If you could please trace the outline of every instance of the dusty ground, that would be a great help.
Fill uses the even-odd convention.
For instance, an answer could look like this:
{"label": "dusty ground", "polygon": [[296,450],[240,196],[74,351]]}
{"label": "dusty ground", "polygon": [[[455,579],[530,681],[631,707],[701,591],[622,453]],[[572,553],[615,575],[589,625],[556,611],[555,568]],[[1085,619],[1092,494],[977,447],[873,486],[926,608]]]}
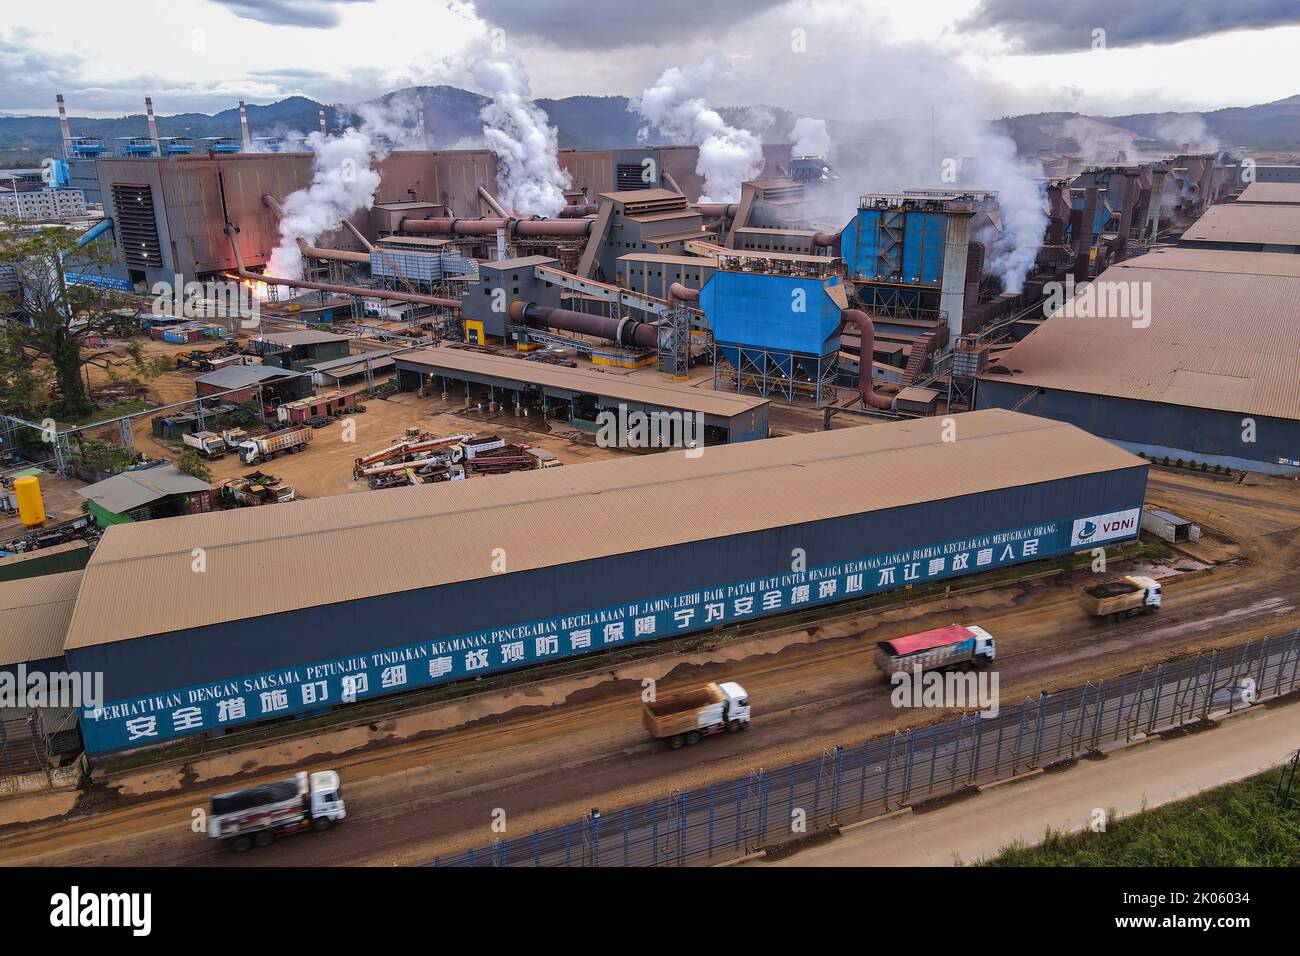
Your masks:
{"label": "dusty ground", "polygon": [[[1117,674],[1182,653],[1243,642],[1300,626],[1300,487],[1275,480],[1248,487],[1153,470],[1149,499],[1202,523],[1208,535],[1198,557],[1217,550],[1228,560],[1210,572],[1169,578],[1162,614],[1107,627],[1083,616],[1075,601],[1084,573],[918,602],[880,612],[828,618],[823,625],[758,636],[747,641],[482,694],[363,724],[104,779],[83,797],[78,817],[0,833],[0,862],[245,865],[395,864],[421,862],[458,848],[489,843],[492,810],[506,809],[511,836],[579,817],[593,806],[612,808],[808,757],[837,744],[853,745],[892,729],[942,718],[940,714],[895,710],[869,660],[874,641],[957,620],[974,620],[998,634],[1001,690],[1007,700]],[[219,778],[266,779],[287,767],[314,769],[330,765],[342,771],[349,802],[349,822],[331,834],[305,836],[244,857],[219,852],[189,830],[191,809],[203,805]],[[672,688],[726,676],[744,682],[756,704],[753,730],[677,753],[646,740],[639,718],[640,679],[652,676]]]}

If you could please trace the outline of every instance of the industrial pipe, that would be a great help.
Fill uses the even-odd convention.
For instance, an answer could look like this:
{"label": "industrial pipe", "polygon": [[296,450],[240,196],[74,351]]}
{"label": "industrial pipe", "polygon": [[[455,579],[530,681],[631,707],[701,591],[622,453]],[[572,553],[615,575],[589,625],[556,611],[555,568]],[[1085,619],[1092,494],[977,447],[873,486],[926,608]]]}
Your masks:
{"label": "industrial pipe", "polygon": [[563,219],[579,218],[594,215],[598,212],[598,205],[594,203],[579,203],[564,206],[558,216]]}
{"label": "industrial pipe", "polygon": [[522,325],[533,324],[603,338],[625,346],[645,348],[656,348],[658,343],[658,328],[630,317],[620,319],[545,306],[530,302],[514,301],[509,307],[508,313],[512,321]]}
{"label": "industrial pipe", "polygon": [[289,287],[331,292],[338,294],[375,298],[383,300],[411,302],[439,307],[461,309],[460,300],[403,292],[289,279],[254,273],[246,269],[236,236],[236,229],[228,222],[225,228],[237,266],[236,271],[239,277],[253,281]]}
{"label": "industrial pipe", "polygon": [[668,309],[671,310],[677,307],[680,302],[698,302],[701,295],[700,291],[675,282],[670,285],[668,293]]}
{"label": "industrial pipe", "polygon": [[594,219],[521,219],[499,218],[462,219],[439,218],[425,220],[403,219],[398,231],[415,234],[453,236],[480,237],[494,236],[498,229],[507,229],[515,238],[584,238],[589,236]]}
{"label": "industrial pipe", "polygon": [[823,247],[830,248],[835,255],[839,255],[840,251],[843,229],[833,233],[821,232],[815,233],[811,241],[811,245],[814,250],[819,247]]}
{"label": "industrial pipe", "polygon": [[[370,254],[345,250],[327,249],[309,245],[303,238],[299,237],[295,240],[302,255],[314,258],[370,265]],[[263,203],[274,212],[278,219],[283,219],[285,214],[283,208],[275,197],[266,193],[262,198]],[[369,243],[350,221],[344,220],[344,222],[367,248],[373,250]]]}
{"label": "industrial pipe", "polygon": [[479,196],[489,207],[496,215],[505,218],[509,218],[509,214],[497,199],[488,191],[484,187],[480,185],[477,190]]}
{"label": "industrial pipe", "polygon": [[858,309],[847,309],[842,311],[842,325],[853,324],[858,327],[860,339],[859,352],[858,389],[866,406],[880,410],[892,410],[892,397],[876,394],[873,389],[872,369],[874,350],[874,325],[868,313]]}
{"label": "industrial pipe", "polygon": [[696,203],[691,205],[706,219],[723,219],[730,220],[735,218],[739,208],[739,203]]}
{"label": "industrial pipe", "polygon": [[113,229],[113,220],[106,217],[79,237],[76,241],[77,248],[84,248],[100,236]]}

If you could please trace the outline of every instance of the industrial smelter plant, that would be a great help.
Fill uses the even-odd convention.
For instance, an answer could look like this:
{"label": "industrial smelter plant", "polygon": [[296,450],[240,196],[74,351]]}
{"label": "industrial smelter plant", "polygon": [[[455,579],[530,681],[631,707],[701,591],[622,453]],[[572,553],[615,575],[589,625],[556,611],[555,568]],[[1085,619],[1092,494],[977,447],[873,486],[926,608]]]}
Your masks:
{"label": "industrial smelter plant", "polygon": [[[330,133],[322,111],[320,132],[274,149],[249,134],[194,149],[150,135],[109,153],[64,131],[67,177],[102,199],[106,219],[83,237],[114,255],[102,280],[144,293],[159,282],[237,281],[305,327],[328,322],[358,335],[384,317],[399,390],[483,397],[490,409],[582,422],[614,404],[701,414],[709,456],[660,455],[439,487],[412,487],[294,503],[265,511],[207,514],[111,528],[76,583],[59,638],[38,661],[106,674],[106,707],[81,716],[82,737],[91,754],[151,745],[476,676],[1134,539],[1151,457],[1172,451],[1241,461],[1200,425],[1237,407],[1197,405],[1196,386],[1224,370],[1175,368],[1156,400],[1174,410],[1118,429],[1114,401],[1149,400],[1089,372],[1071,388],[1047,343],[1064,327],[1044,306],[1058,286],[1078,288],[1125,268],[1199,274],[1219,288],[1224,268],[1268,279],[1268,295],[1279,305],[1294,291],[1296,247],[1255,237],[1260,216],[1299,226],[1288,197],[1240,190],[1227,157],[1196,153],[984,184],[973,159],[954,181],[875,190],[835,168],[824,152],[772,144],[756,150],[749,176],[723,182],[704,145],[561,151],[546,136],[527,176],[506,151],[403,148],[367,124]],[[1252,467],[1296,468],[1296,411],[1259,390],[1238,392],[1245,408],[1277,418]],[[343,546],[378,558],[344,579],[259,587],[258,568],[302,568]],[[824,432],[769,439],[770,413],[776,407],[817,410]],[[214,556],[205,575],[173,572],[173,558],[199,541]],[[484,540],[508,550],[511,573],[489,575],[479,553]],[[938,413],[957,413],[962,442],[943,441]],[[1196,231],[1227,208],[1242,218],[1216,234]],[[817,568],[790,572],[791,548],[818,554]],[[1165,311],[1151,325],[1176,337],[1181,319]],[[164,607],[148,597],[160,579],[172,582]],[[501,130],[546,120],[525,110]],[[240,603],[205,601],[206,593],[241,593]],[[864,427],[828,430],[837,413]]]}

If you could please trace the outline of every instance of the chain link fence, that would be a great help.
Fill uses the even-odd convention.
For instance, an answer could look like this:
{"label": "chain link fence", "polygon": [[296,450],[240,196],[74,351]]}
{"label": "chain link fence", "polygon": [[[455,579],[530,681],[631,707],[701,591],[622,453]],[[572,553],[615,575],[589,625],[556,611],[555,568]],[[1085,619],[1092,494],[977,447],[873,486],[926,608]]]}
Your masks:
{"label": "chain link fence", "polygon": [[608,813],[594,813],[578,821],[434,860],[431,866],[656,866],[718,863],[843,825],[1023,774],[1119,744],[1180,727],[1289,693],[1300,683],[1300,630],[1142,670],[1003,708],[996,717],[964,716],[956,721],[882,737],[854,747],[836,747],[811,760],[688,791]]}

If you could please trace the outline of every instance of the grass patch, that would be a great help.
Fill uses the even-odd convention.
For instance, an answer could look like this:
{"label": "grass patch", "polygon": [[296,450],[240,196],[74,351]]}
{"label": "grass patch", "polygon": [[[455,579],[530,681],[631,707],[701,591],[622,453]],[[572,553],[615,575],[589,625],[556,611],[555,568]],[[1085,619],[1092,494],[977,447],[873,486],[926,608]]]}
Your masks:
{"label": "grass patch", "polygon": [[96,410],[80,418],[60,422],[60,429],[90,425],[105,421],[109,421],[126,415],[149,410],[155,407],[152,403],[142,399],[132,399],[108,407]]}
{"label": "grass patch", "polygon": [[1275,801],[1280,768],[1121,820],[1110,819],[1105,833],[1084,832],[1073,834],[1049,832],[1045,841],[1036,847],[1013,846],[981,866],[1014,867],[1018,866],[1145,867],[1229,866],[1300,867],[1300,792],[1295,793],[1288,807]]}

